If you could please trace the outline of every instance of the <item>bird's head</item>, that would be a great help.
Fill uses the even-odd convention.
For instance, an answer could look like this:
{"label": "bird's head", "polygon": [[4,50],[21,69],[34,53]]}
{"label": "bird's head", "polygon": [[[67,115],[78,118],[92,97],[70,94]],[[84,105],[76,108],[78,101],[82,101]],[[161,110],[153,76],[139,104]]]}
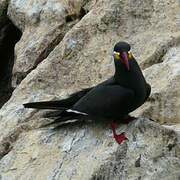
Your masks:
{"label": "bird's head", "polygon": [[129,44],[125,42],[118,42],[114,47],[114,53],[113,51],[114,60],[119,62],[123,64],[129,72],[130,69],[129,62],[129,60],[131,60],[133,58],[132,53],[130,51],[131,48]]}

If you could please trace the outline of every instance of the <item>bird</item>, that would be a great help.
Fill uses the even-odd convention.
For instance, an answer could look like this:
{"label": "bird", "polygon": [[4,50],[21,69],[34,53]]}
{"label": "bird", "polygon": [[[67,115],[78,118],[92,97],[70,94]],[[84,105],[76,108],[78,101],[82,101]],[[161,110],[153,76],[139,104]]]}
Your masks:
{"label": "bird", "polygon": [[132,52],[131,51],[131,47],[129,43],[121,41],[116,43],[113,50],[113,56],[115,68],[114,74],[108,79],[102,82],[95,86],[83,89],[70,95],[66,98],[60,100],[52,101],[32,102],[23,104],[25,108],[29,108],[46,109],[56,110],[55,113],[51,113],[47,116],[48,118],[55,117],[54,121],[49,124],[63,122],[75,119],[91,119],[95,121],[106,121],[111,122],[111,126],[113,134],[115,141],[119,144],[128,139],[125,134],[126,133],[116,134],[117,122],[129,123],[129,119],[131,122],[131,118],[128,114],[133,111],[145,103],[151,92],[151,86],[147,83],[139,66]]}

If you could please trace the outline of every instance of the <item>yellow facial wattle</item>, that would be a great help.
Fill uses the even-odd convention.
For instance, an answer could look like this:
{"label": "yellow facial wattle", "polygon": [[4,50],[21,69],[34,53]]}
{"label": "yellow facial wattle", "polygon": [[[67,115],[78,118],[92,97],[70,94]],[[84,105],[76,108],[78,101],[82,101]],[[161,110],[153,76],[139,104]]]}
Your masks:
{"label": "yellow facial wattle", "polygon": [[132,59],[133,56],[131,52],[128,52],[128,59]]}
{"label": "yellow facial wattle", "polygon": [[114,52],[114,56],[115,60],[120,60],[120,53],[118,52]]}
{"label": "yellow facial wattle", "polygon": [[[114,56],[115,61],[116,60],[120,60],[121,59],[121,55],[120,57],[121,53],[119,52],[115,52],[115,50],[113,54]],[[130,52],[127,53],[128,56],[128,60],[131,60],[133,57],[132,53]]]}

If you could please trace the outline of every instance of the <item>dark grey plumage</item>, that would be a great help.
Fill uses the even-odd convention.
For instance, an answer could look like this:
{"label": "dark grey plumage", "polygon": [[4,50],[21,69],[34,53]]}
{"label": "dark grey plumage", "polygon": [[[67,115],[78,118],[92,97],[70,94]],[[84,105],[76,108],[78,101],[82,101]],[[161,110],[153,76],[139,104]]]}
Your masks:
{"label": "dark grey plumage", "polygon": [[120,121],[131,112],[136,109],[144,103],[149,96],[151,91],[150,85],[146,83],[145,79],[137,62],[130,52],[130,45],[125,42],[120,42],[115,45],[114,49],[114,53],[115,73],[111,78],[96,86],[82,90],[71,95],[67,98],[62,100],[56,101],[50,101],[30,103],[24,104],[24,108],[50,109],[59,110],[54,113],[54,116],[58,118],[56,118],[55,122],[59,122],[69,120],[69,119],[90,118],[94,120],[116,120]]}

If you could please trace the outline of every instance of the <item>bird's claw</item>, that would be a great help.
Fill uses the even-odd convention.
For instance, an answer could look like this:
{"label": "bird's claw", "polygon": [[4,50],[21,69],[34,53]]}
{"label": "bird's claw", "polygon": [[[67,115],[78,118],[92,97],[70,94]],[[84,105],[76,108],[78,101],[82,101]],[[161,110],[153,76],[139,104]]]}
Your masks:
{"label": "bird's claw", "polygon": [[114,137],[117,143],[120,144],[124,141],[129,139],[126,137],[124,132],[120,134],[115,134]]}

